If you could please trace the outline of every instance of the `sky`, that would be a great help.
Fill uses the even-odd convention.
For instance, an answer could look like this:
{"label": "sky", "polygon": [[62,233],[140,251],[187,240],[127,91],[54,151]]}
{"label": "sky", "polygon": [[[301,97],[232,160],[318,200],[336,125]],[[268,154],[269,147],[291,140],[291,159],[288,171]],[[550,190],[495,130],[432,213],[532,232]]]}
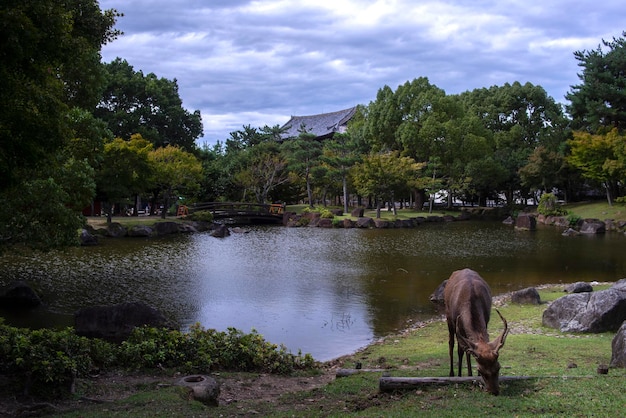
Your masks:
{"label": "sky", "polygon": [[184,109],[201,111],[205,135],[197,140],[199,146],[223,142],[246,124],[254,127],[284,125],[292,115],[301,116],[338,111],[360,104],[366,105],[375,100],[378,90],[386,85],[396,90],[398,86],[419,77],[427,77],[430,82],[450,94],[517,81],[542,86],[555,101],[566,104],[565,96],[579,81],[580,68],[574,56],[575,51],[596,49],[602,41],[620,37],[626,29],[626,11],[621,0],[542,0],[513,1],[509,0],[374,0],[100,0],[100,9],[115,9],[124,14],[115,26],[125,34],[102,48],[102,62],[110,62],[117,57],[127,60],[134,70],[177,81]]}

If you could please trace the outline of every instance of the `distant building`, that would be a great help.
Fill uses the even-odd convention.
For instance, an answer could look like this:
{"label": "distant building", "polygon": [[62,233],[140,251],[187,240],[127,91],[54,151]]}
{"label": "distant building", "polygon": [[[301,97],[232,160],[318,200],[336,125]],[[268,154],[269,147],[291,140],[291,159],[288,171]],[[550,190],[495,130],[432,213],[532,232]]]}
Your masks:
{"label": "distant building", "polygon": [[286,131],[280,136],[283,140],[297,137],[304,132],[314,135],[317,140],[332,138],[335,133],[343,133],[346,131],[348,122],[354,115],[357,109],[356,106],[351,108],[334,112],[307,116],[294,116],[281,128]]}

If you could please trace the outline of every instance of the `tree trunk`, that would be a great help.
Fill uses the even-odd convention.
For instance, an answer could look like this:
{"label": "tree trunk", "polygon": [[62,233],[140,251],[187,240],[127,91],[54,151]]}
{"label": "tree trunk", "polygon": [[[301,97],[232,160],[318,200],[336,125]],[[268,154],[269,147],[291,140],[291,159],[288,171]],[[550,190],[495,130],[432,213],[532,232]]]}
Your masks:
{"label": "tree trunk", "polygon": [[347,179],[345,174],[342,179],[343,192],[344,212],[345,214],[349,213],[348,208],[348,196]]}

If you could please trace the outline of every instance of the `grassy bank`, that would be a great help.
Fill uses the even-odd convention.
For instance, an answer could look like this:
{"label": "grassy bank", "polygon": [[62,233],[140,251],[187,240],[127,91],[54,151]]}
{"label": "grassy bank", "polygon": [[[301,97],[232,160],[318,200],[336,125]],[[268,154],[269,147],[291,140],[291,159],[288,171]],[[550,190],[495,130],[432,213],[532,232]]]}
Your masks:
{"label": "grassy bank", "polygon": [[[626,408],[626,369],[610,369],[608,375],[597,374],[598,365],[610,363],[613,333],[582,335],[565,334],[542,326],[541,317],[547,303],[563,295],[563,286],[541,288],[540,293],[543,304],[538,306],[510,304],[505,298],[496,303],[512,329],[500,356],[502,367],[501,376],[532,376],[529,380],[512,381],[501,384],[501,395],[497,397],[485,393],[480,387],[470,384],[454,384],[442,386],[429,386],[392,393],[380,392],[377,384],[383,372],[363,372],[347,377],[333,379],[327,384],[313,390],[288,392],[270,399],[248,399],[223,404],[216,409],[205,407],[196,402],[182,399],[175,387],[151,385],[128,397],[105,405],[95,404],[63,416],[229,416],[343,416],[374,417],[435,416],[439,417],[478,416],[621,416]],[[385,369],[390,376],[447,376],[449,368],[447,346],[447,328],[442,318],[436,319],[370,345],[362,351],[324,365],[333,374],[336,367],[351,368],[358,362],[365,369]],[[494,314],[490,331],[492,337],[501,331],[502,324]],[[305,377],[290,377],[296,390]],[[229,381],[229,376],[218,376],[226,385]],[[247,379],[239,374],[236,379]]]}

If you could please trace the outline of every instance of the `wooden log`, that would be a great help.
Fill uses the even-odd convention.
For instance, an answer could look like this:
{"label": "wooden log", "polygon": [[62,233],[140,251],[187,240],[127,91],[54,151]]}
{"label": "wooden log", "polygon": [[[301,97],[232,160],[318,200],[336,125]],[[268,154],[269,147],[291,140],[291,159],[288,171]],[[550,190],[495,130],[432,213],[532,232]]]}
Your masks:
{"label": "wooden log", "polygon": [[[386,392],[398,390],[417,389],[424,386],[435,385],[442,385],[458,383],[471,383],[483,380],[480,376],[475,377],[381,377],[379,380],[379,390],[382,392]],[[532,379],[534,377],[526,376],[501,376],[498,381],[502,382]]]}

